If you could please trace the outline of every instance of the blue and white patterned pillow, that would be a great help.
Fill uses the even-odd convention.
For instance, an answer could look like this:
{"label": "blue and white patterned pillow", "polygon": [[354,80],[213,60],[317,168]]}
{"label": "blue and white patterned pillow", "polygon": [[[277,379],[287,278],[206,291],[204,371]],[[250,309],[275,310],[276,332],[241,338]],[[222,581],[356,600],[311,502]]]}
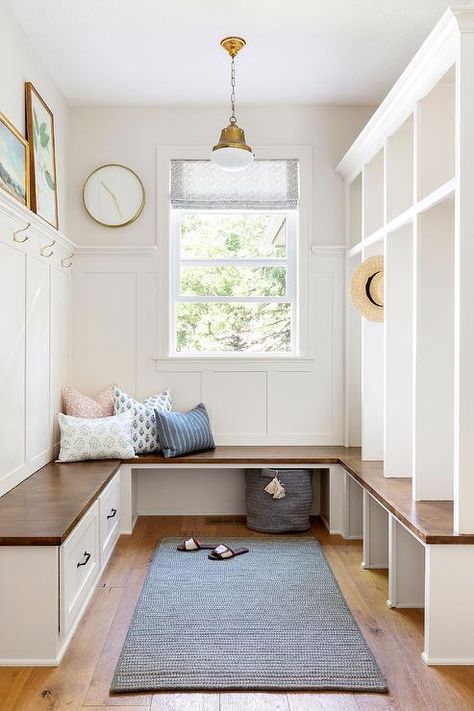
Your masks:
{"label": "blue and white patterned pillow", "polygon": [[70,416],[58,412],[58,420],[61,432],[60,451],[58,461],[63,462],[71,462],[87,460],[110,459],[132,459],[135,455],[131,439],[131,414],[121,414],[113,416],[90,419]]}
{"label": "blue and white patterned pillow", "polygon": [[115,414],[130,412],[133,414],[132,425],[132,442],[136,454],[141,454],[150,453],[161,450],[156,422],[155,411],[162,412],[169,412],[172,408],[171,392],[168,389],[154,396],[149,397],[142,403],[136,400],[132,397],[115,386],[114,391],[114,408]]}
{"label": "blue and white patterned pillow", "polygon": [[164,457],[168,458],[178,456],[197,451],[201,451],[215,448],[209,417],[205,405],[201,403],[187,413],[155,411],[156,421],[161,445]]}

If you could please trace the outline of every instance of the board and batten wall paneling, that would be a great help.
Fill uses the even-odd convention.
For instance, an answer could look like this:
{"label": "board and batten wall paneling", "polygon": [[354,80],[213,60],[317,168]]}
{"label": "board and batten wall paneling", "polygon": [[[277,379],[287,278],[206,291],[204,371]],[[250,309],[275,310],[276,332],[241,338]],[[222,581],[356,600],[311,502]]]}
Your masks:
{"label": "board and batten wall paneling", "polygon": [[242,372],[236,371],[218,372],[212,371],[203,373],[203,399],[211,414],[213,429],[216,438],[225,437],[248,437],[249,441],[255,438],[265,437],[267,432],[266,417],[266,372]]}
{"label": "board and batten wall paneling", "polygon": [[[289,435],[304,436],[311,436],[317,433],[323,436],[332,434],[332,406],[327,409],[321,408],[319,399],[313,397],[312,393],[319,390],[318,375],[312,372],[269,372],[268,377],[268,431],[274,435],[284,438]],[[327,401],[326,397],[322,398]]]}
{"label": "board and batten wall paneling", "polygon": [[50,373],[50,269],[47,264],[33,257],[27,257],[26,302],[26,454],[27,460],[33,463],[38,459],[46,455],[50,447]]}
{"label": "board and batten wall paneling", "polygon": [[202,377],[202,373],[198,372],[158,372],[153,379],[153,383],[148,389],[142,390],[143,398],[155,391],[159,392],[168,389],[172,392],[172,403],[173,409],[180,411],[185,411],[190,409],[203,400]]}
{"label": "board and batten wall paneling", "polygon": [[73,279],[72,322],[73,326],[72,349],[72,365],[74,382],[77,387],[91,393],[95,392],[111,384],[116,384],[128,392],[134,393],[136,389],[136,360],[138,316],[137,311],[137,274],[126,270],[126,262],[122,272],[106,272],[96,271],[74,272]]}
{"label": "board and batten wall paneling", "polygon": [[361,340],[362,336],[362,317],[360,313],[352,304],[350,292],[350,280],[353,274],[361,263],[361,253],[348,257],[346,264],[348,283],[346,287],[346,329],[345,336],[346,360],[345,364],[346,386],[346,440],[345,445],[361,447],[361,390],[362,362],[361,358],[362,348]]}
{"label": "board and batten wall paneling", "polygon": [[0,243],[0,385],[3,415],[0,419],[0,445],[1,449],[0,466],[0,496],[5,490],[7,477],[14,475],[25,464],[25,297],[26,287],[25,254],[5,244]]}
{"label": "board and batten wall paneling", "polygon": [[68,382],[69,372],[70,315],[71,311],[70,279],[68,274],[58,268],[51,268],[51,284],[50,288],[51,300],[50,327],[50,404],[51,440],[54,446],[59,443],[59,428],[57,420],[57,413],[62,407],[62,388]]}
{"label": "board and batten wall paneling", "polygon": [[303,362],[272,363],[270,358],[245,360],[208,359],[201,363],[192,359],[157,359],[160,316],[169,306],[158,279],[161,248],[154,254],[83,253],[76,259],[73,272],[72,363],[72,384],[91,395],[113,382],[140,400],[169,386],[172,392],[174,409],[186,410],[203,400],[209,409],[217,444],[341,444],[343,440],[343,365],[344,249],[318,247],[311,255],[309,302],[309,350]]}
{"label": "board and batten wall paneling", "polygon": [[[136,337],[137,341],[136,356],[136,393],[139,398],[144,397],[155,388],[156,367],[152,356],[157,353],[158,331],[158,306],[161,302],[158,275],[154,267],[154,259],[150,260],[150,267],[148,271],[146,258],[137,278],[136,291]],[[165,379],[160,390],[171,388],[172,382]],[[121,268],[122,264],[120,260],[116,268]]]}
{"label": "board and batten wall paneling", "polygon": [[14,242],[13,231],[25,225],[23,208],[10,204],[9,199],[0,195],[0,395],[5,415],[0,420],[0,496],[8,491],[43,466],[57,454],[57,412],[61,404],[61,390],[68,379],[68,358],[69,346],[68,325],[70,321],[70,272],[61,265],[61,258],[70,253],[69,245],[64,245],[62,236],[58,235],[57,244],[48,258],[40,253],[49,236],[41,224],[31,224],[25,242]]}

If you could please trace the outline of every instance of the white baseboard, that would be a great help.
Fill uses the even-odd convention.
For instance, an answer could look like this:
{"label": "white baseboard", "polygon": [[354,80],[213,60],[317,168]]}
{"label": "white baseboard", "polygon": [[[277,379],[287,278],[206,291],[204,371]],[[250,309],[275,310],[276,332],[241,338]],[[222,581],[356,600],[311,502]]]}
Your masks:
{"label": "white baseboard", "polygon": [[136,514],[132,517],[131,528],[132,529],[121,530],[119,536],[120,538],[120,535],[130,535],[132,534],[139,516],[140,514]]}
{"label": "white baseboard", "polygon": [[58,666],[59,662],[57,658],[47,659],[42,658],[38,659],[32,658],[22,658],[18,659],[0,659],[0,666],[11,667],[53,667]]}
{"label": "white baseboard", "polygon": [[[388,570],[388,565],[374,565],[366,564],[363,560],[361,563],[361,567],[365,570]],[[359,540],[361,539],[356,539]]]}
{"label": "white baseboard", "polygon": [[429,658],[424,651],[421,656],[426,665],[430,666],[441,665],[445,666],[449,665],[462,666],[474,666],[474,657],[458,658]]}
{"label": "white baseboard", "polygon": [[329,523],[322,513],[319,514],[319,515],[325,527],[330,535],[338,535],[344,538],[345,538],[344,533],[343,531],[334,529],[331,529]]}
{"label": "white baseboard", "polygon": [[388,608],[395,609],[424,609],[425,606],[424,603],[417,602],[411,603],[395,603],[388,599],[387,598],[386,604]]}
{"label": "white baseboard", "polygon": [[328,532],[329,532],[329,524],[327,520],[323,514],[321,513],[320,512],[320,517]]}

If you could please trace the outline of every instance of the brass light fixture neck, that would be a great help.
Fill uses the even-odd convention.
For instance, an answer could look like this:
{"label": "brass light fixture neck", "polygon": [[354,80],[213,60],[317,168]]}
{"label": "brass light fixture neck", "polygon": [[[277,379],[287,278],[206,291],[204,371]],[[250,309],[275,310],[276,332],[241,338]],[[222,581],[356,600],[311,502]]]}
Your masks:
{"label": "brass light fixture neck", "polygon": [[231,58],[235,58],[238,52],[246,46],[246,42],[243,38],[234,36],[230,36],[221,40],[220,45],[227,51]]}
{"label": "brass light fixture neck", "polygon": [[248,152],[252,153],[251,147],[246,144],[244,130],[239,127],[236,123],[231,123],[221,131],[219,143],[213,147],[213,151],[223,148],[236,148],[248,151]]}

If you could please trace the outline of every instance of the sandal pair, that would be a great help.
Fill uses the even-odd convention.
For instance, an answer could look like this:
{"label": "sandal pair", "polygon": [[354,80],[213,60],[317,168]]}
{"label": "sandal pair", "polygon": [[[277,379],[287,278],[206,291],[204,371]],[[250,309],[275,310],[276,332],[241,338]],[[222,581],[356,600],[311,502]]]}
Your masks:
{"label": "sandal pair", "polygon": [[233,549],[224,544],[217,545],[211,544],[203,544],[195,537],[193,536],[177,546],[177,550],[181,552],[191,552],[199,550],[210,550],[208,557],[211,560],[223,560],[232,558],[245,553],[250,552],[248,548],[241,547]]}

